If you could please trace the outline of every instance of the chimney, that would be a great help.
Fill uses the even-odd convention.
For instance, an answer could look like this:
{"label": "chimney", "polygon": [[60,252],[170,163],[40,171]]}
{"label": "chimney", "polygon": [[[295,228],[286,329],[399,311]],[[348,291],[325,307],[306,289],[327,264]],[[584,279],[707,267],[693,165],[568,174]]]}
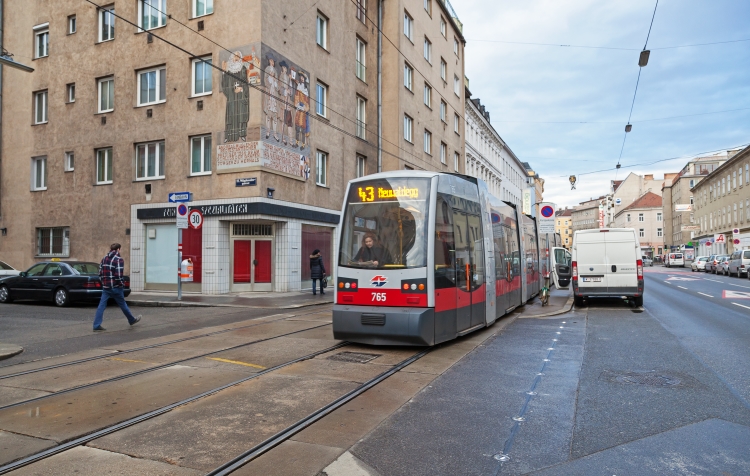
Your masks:
{"label": "chimney", "polygon": [[653,181],[654,179],[654,175],[652,174],[646,174],[645,176],[644,174],[644,179],[647,180]]}

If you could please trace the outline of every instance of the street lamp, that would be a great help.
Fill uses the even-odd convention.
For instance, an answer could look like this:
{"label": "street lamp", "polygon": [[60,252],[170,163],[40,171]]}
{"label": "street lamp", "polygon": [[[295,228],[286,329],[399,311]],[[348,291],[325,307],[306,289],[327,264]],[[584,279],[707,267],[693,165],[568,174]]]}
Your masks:
{"label": "street lamp", "polygon": [[576,179],[575,175],[570,175],[569,177],[569,181],[571,185],[571,190],[572,190],[576,189],[575,185],[576,181]]}

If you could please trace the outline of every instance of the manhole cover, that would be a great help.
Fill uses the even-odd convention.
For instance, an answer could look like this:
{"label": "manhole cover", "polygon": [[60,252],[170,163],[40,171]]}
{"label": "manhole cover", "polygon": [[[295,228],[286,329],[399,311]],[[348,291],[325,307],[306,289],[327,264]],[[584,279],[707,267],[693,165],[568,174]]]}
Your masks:
{"label": "manhole cover", "polygon": [[347,352],[345,351],[328,357],[328,360],[332,360],[353,363],[366,363],[382,355],[383,354],[374,354],[351,352]]}
{"label": "manhole cover", "polygon": [[605,371],[601,376],[602,380],[607,380],[614,383],[619,383],[663,387],[670,387],[685,386],[685,384],[690,384],[690,379],[664,372],[648,371],[637,371],[619,372]]}

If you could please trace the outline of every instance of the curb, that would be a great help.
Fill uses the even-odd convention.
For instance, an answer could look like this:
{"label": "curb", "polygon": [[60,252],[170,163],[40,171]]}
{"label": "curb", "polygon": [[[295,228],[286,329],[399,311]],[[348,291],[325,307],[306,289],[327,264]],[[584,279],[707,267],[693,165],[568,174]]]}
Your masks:
{"label": "curb", "polygon": [[519,318],[542,318],[551,317],[567,313],[571,311],[573,307],[574,300],[574,296],[572,294],[568,300],[563,306],[560,310],[554,311],[549,313],[532,316],[522,317]]}
{"label": "curb", "polygon": [[126,300],[128,306],[139,307],[209,307],[242,308],[265,309],[293,309],[328,304],[333,304],[333,302],[317,302],[283,306],[257,306],[249,305],[227,304],[218,304],[202,303],[179,301],[159,301],[137,300]]}
{"label": "curb", "polygon": [[21,353],[24,351],[24,348],[19,346],[7,344],[0,344],[0,360],[8,359]]}

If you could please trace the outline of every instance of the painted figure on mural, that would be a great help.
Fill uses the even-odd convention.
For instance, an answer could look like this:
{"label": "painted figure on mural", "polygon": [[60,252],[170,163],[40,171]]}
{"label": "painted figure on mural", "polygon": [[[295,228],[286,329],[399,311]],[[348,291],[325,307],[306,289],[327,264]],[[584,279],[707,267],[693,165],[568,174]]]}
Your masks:
{"label": "painted figure on mural", "polygon": [[221,84],[222,91],[226,98],[225,129],[224,142],[235,142],[239,140],[246,141],[247,131],[247,125],[249,118],[249,86],[246,80],[248,73],[241,51],[235,51],[229,61],[222,61],[223,70]]}
{"label": "painted figure on mural", "polygon": [[260,77],[261,67],[260,60],[256,53],[256,49],[253,47],[250,55],[243,58],[243,61],[247,64],[248,72],[247,74],[248,78],[248,82],[252,85],[259,86],[261,82]]}
{"label": "painted figure on mural", "polygon": [[309,122],[308,113],[310,109],[310,102],[307,81],[304,73],[298,72],[296,80],[297,84],[294,98],[294,102],[296,110],[295,122],[296,136],[296,146],[304,150],[307,146],[306,142],[309,135]]}
{"label": "painted figure on mural", "polygon": [[310,171],[309,162],[306,156],[304,155],[300,155],[299,171],[299,175],[305,179],[306,181],[309,177]]}
{"label": "painted figure on mural", "polygon": [[275,58],[270,53],[267,57],[268,64],[264,71],[264,81],[266,92],[264,112],[266,120],[266,133],[265,138],[268,139],[273,130],[274,138],[277,142],[280,140],[278,133],[278,127],[279,105],[277,99],[279,96],[279,85],[278,74],[275,65]]}
{"label": "painted figure on mural", "polygon": [[293,116],[291,104],[294,94],[294,83],[286,61],[282,60],[279,64],[281,71],[279,78],[280,95],[283,102],[283,114],[281,131],[282,141],[285,145],[293,143],[294,131]]}

